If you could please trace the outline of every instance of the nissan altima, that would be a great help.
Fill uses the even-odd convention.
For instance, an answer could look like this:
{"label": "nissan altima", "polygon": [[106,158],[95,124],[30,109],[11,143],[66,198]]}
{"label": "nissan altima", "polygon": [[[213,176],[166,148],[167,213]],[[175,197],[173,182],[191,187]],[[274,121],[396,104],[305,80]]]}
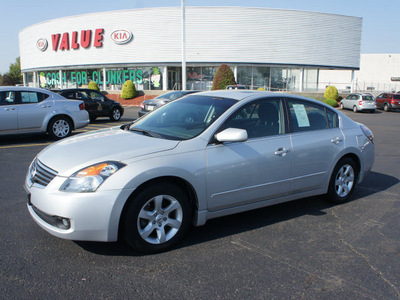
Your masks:
{"label": "nissan altima", "polygon": [[38,154],[31,164],[26,176],[25,187],[28,194],[28,210],[38,225],[57,237],[74,240],[113,242],[122,237],[138,252],[151,253],[164,251],[176,245],[188,232],[191,225],[201,226],[209,219],[311,196],[324,195],[334,203],[343,203],[350,198],[357,184],[362,181],[374,163],[374,136],[366,126],[355,122],[340,112],[318,101],[298,96],[257,91],[232,91],[226,90],[192,94],[163,106],[131,124],[79,135],[54,143]]}

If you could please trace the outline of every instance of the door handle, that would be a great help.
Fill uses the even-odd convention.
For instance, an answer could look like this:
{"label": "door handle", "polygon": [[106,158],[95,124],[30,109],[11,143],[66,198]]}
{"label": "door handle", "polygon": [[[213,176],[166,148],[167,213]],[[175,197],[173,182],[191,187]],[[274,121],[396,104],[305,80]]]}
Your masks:
{"label": "door handle", "polygon": [[50,105],[43,105],[40,107],[44,108],[48,108],[52,106]]}
{"label": "door handle", "polygon": [[11,108],[7,107],[3,109],[6,111],[14,111],[15,109],[16,108]]}
{"label": "door handle", "polygon": [[274,154],[280,156],[284,157],[290,150],[286,148],[279,148],[278,150],[274,152]]}
{"label": "door handle", "polygon": [[338,144],[344,140],[339,137],[334,137],[336,138],[332,138],[331,141],[332,143],[337,144]]}

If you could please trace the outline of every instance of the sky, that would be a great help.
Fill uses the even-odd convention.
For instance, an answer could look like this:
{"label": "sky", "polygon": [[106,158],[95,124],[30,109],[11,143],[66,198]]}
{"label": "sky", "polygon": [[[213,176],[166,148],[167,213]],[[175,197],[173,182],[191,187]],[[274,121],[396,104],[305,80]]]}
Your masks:
{"label": "sky", "polygon": [[[359,17],[363,18],[361,53],[400,53],[400,32],[398,22],[399,18],[400,0],[297,0],[186,0],[186,7],[193,6],[238,6],[271,8],[301,10],[336,14]],[[0,38],[2,42],[0,48],[0,74],[8,73],[10,64],[14,63],[19,54],[18,32],[26,27],[45,21],[62,17],[98,12],[153,7],[181,6],[181,0],[99,0],[95,1],[69,0],[65,1],[55,0],[0,0]]]}

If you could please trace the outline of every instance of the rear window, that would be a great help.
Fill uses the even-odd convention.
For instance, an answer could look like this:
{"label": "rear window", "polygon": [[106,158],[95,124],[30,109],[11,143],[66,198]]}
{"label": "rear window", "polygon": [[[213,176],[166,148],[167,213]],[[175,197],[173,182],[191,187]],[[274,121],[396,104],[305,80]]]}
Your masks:
{"label": "rear window", "polygon": [[373,101],[374,99],[374,97],[372,96],[363,96],[363,98],[362,96],[363,100],[369,101]]}
{"label": "rear window", "polygon": [[393,98],[397,100],[400,100],[400,94],[397,94],[393,95]]}

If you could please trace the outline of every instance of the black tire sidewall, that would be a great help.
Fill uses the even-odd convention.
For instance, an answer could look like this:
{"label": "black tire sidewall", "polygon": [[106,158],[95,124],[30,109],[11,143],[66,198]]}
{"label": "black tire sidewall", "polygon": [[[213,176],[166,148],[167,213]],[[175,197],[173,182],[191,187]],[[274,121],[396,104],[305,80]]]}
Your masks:
{"label": "black tire sidewall", "polygon": [[[352,159],[348,157],[344,157],[337,163],[332,173],[330,181],[327,195],[329,200],[334,203],[343,203],[347,201],[352,195],[357,184],[358,178],[358,170],[355,163]],[[340,197],[336,192],[335,182],[339,171],[344,165],[349,165],[353,168],[354,172],[354,182],[352,188],[349,193],[345,196],[344,197]]]}
{"label": "black tire sidewall", "polygon": [[[180,241],[184,236],[189,228],[190,228],[192,216],[192,208],[188,196],[182,189],[175,185],[162,183],[155,186],[148,187],[144,189],[136,195],[132,197],[127,205],[128,205],[122,221],[123,229],[123,235],[126,242],[136,251],[140,253],[158,253],[170,249]],[[149,200],[158,195],[169,195],[175,198],[181,205],[183,212],[183,220],[178,232],[168,241],[162,244],[152,244],[147,242],[140,236],[137,225],[138,216],[141,209]]]}

